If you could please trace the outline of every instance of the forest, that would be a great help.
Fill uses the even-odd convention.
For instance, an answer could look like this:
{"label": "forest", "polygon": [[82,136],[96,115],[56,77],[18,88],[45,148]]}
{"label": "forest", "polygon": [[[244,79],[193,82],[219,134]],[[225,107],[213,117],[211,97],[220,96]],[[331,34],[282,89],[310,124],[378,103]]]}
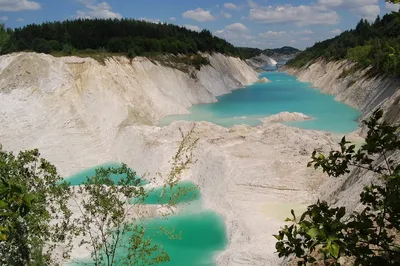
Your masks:
{"label": "forest", "polygon": [[357,68],[365,68],[371,66],[374,73],[384,74],[392,76],[400,76],[400,12],[392,12],[391,14],[387,14],[380,19],[379,15],[373,23],[363,19],[357,24],[356,28],[345,32],[334,38],[321,42],[316,43],[313,47],[308,48],[292,60],[287,65],[299,68],[304,66],[316,59],[321,58],[328,60],[336,60],[347,59],[357,63]]}
{"label": "forest", "polygon": [[44,53],[52,53],[57,52],[68,55],[78,51],[82,51],[88,54],[92,53],[97,50],[112,53],[122,53],[131,56],[153,54],[193,54],[199,52],[216,52],[233,55],[238,55],[237,49],[230,43],[222,39],[212,35],[210,31],[206,30],[199,32],[193,31],[186,28],[171,24],[163,23],[157,24],[140,20],[128,19],[79,19],[60,22],[46,22],[39,25],[35,24],[28,25],[21,28],[11,29],[0,28],[0,45],[2,54],[19,51],[32,51]]}
{"label": "forest", "polygon": [[128,57],[141,56],[150,56],[166,54],[195,54],[199,52],[216,52],[246,59],[265,53],[270,54],[277,53],[298,52],[296,48],[288,47],[262,50],[257,48],[236,47],[225,40],[212,35],[211,31],[205,30],[198,32],[176,25],[164,23],[154,23],[132,19],[78,19],[59,22],[47,22],[40,24],[32,24],[19,28],[13,29],[0,27],[0,54],[23,51],[32,51],[42,53],[62,55],[83,55],[88,56],[98,53],[107,53],[127,55]]}

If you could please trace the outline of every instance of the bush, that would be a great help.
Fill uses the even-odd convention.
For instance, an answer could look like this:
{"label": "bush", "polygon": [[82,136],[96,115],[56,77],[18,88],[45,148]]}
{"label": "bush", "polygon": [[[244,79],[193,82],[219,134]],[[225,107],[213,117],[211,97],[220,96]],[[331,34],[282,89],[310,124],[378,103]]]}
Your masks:
{"label": "bush", "polygon": [[369,66],[372,65],[371,54],[372,49],[372,45],[366,45],[364,46],[359,46],[352,48],[351,48],[347,51],[347,55],[346,57],[350,60],[354,62],[357,62],[360,66],[364,68]]}
{"label": "bush", "polygon": [[83,54],[87,54],[92,55],[97,53],[97,51],[93,49],[86,49],[82,51]]}
{"label": "bush", "polygon": [[193,66],[198,70],[200,70],[203,65],[210,65],[210,61],[209,60],[207,57],[203,57],[202,55],[198,54],[196,54],[193,59],[192,62]]}
{"label": "bush", "polygon": [[361,212],[350,213],[346,217],[346,207],[338,207],[332,208],[325,202],[319,202],[308,207],[308,209],[298,221],[292,209],[293,219],[286,219],[293,224],[287,225],[275,236],[278,241],[276,245],[279,257],[288,256],[296,256],[299,260],[298,265],[304,265],[322,260],[325,265],[340,265],[339,258],[344,257],[349,257],[354,260],[354,265],[400,265],[400,246],[398,240],[400,233],[400,165],[389,157],[400,150],[399,127],[391,126],[383,122],[379,122],[383,115],[383,111],[377,110],[369,121],[363,121],[369,129],[365,144],[358,150],[343,138],[340,144],[340,151],[333,151],[327,156],[314,152],[311,161],[308,166],[313,166],[317,169],[320,168],[330,176],[337,177],[350,173],[350,166],[366,171],[372,172],[380,176],[380,180],[365,187],[360,196],[360,202],[363,207]]}
{"label": "bush", "polygon": [[72,45],[68,44],[65,44],[63,47],[62,52],[65,54],[69,55],[73,54],[73,53],[75,50]]}
{"label": "bush", "polygon": [[48,46],[51,48],[51,51],[60,51],[60,45],[58,41],[54,40],[49,40],[51,41],[47,41]]}
{"label": "bush", "polygon": [[50,54],[53,50],[52,47],[49,42],[44,39],[40,39],[35,39],[33,45],[33,49],[35,52],[42,53]]}
{"label": "bush", "polygon": [[[51,251],[58,246],[62,246],[66,253],[61,255],[68,255],[70,246],[72,229],[70,217],[71,213],[67,205],[68,199],[71,195],[68,186],[58,174],[55,167],[41,157],[37,150],[25,151],[21,152],[17,155],[4,151],[0,145],[0,261],[0,265],[55,265],[51,260]],[[37,255],[37,251],[42,249],[46,244],[47,249],[44,254]]]}
{"label": "bush", "polygon": [[127,57],[131,59],[135,57],[136,57],[136,53],[134,48],[130,48],[128,51]]}

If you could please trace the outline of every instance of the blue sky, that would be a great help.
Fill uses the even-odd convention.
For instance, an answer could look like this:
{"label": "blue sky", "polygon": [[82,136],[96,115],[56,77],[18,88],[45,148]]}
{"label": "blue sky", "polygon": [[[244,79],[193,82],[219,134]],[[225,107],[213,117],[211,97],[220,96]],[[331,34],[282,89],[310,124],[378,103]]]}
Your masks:
{"label": "blue sky", "polygon": [[303,49],[311,45],[316,41],[323,40],[334,36],[344,30],[353,28],[360,18],[372,20],[378,16],[399,9],[400,5],[390,5],[381,0],[255,0],[98,0],[0,0],[0,22],[9,27],[19,27],[32,23],[39,23],[45,21],[63,20],[82,17],[89,18],[131,18],[147,20],[155,22],[169,22],[195,30],[206,29],[238,46],[244,46],[264,48],[271,48],[289,45]]}

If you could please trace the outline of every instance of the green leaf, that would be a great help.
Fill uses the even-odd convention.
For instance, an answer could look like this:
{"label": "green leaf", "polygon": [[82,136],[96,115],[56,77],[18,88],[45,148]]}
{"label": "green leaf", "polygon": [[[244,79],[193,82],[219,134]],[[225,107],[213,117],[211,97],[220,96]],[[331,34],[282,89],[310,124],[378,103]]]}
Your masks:
{"label": "green leaf", "polygon": [[293,215],[293,219],[295,222],[296,218],[293,208],[291,211],[292,217]]}
{"label": "green leaf", "polygon": [[8,208],[8,204],[4,201],[0,201],[0,209],[3,209]]}
{"label": "green leaf", "polygon": [[332,256],[333,257],[337,259],[338,257],[339,259],[339,252],[340,250],[339,245],[335,243],[331,243],[328,247],[329,251]]}
{"label": "green leaf", "polygon": [[32,201],[34,201],[35,197],[33,194],[27,194],[23,197],[23,201],[24,201],[26,205],[30,207],[32,205]]}
{"label": "green leaf", "polygon": [[310,237],[315,238],[320,235],[321,235],[321,233],[320,229],[314,227],[310,229],[307,233]]}
{"label": "green leaf", "polygon": [[11,192],[16,193],[21,193],[22,191],[23,190],[19,187],[15,185],[11,185]]}

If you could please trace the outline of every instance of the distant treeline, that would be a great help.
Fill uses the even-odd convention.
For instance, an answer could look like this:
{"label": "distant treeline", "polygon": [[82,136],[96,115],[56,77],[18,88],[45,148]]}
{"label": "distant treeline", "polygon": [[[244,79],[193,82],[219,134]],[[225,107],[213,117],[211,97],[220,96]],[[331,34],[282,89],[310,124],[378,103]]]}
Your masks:
{"label": "distant treeline", "polygon": [[268,56],[277,55],[275,54],[284,55],[292,55],[297,53],[301,51],[297,49],[289,46],[285,46],[281,48],[267,49],[263,50],[256,48],[242,47],[236,48],[238,49],[238,53],[240,57],[246,59],[254,57],[259,55],[262,53]]}
{"label": "distant treeline", "polygon": [[62,52],[69,54],[76,50],[83,51],[101,50],[112,53],[124,53],[132,55],[143,55],[147,53],[159,53],[184,54],[202,52],[216,52],[239,56],[238,50],[230,43],[222,39],[212,35],[210,31],[206,30],[199,32],[193,31],[186,28],[171,24],[161,23],[157,24],[148,22],[131,19],[77,19],[77,20],[58,22],[47,22],[39,25],[35,24],[28,25],[21,28],[2,30],[1,35],[8,34],[8,39],[7,43],[0,43],[1,47],[1,53],[7,53],[17,51],[32,51],[45,53]]}
{"label": "distant treeline", "polygon": [[358,63],[357,66],[361,68],[372,66],[375,73],[379,73],[400,76],[400,16],[399,12],[393,12],[382,17],[378,17],[373,24],[364,19],[359,22],[355,29],[343,32],[342,34],[332,39],[317,43],[312,47],[299,54],[296,58],[288,62],[288,66],[301,67],[318,58],[324,58],[328,60],[333,60],[348,59]]}

